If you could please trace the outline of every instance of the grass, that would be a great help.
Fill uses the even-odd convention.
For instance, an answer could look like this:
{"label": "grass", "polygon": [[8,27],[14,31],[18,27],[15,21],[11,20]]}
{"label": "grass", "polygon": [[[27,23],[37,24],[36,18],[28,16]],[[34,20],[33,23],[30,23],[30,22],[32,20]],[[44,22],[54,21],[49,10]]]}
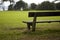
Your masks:
{"label": "grass", "polygon": [[[28,17],[28,12],[30,11],[0,11],[0,40],[49,40],[47,39],[52,40],[59,40],[60,38],[60,23],[44,23],[42,24],[40,23],[36,25],[37,27],[36,26],[36,31],[35,32],[29,31],[27,29],[27,25],[22,22],[22,21],[27,20],[32,20],[33,18]],[[37,20],[60,20],[60,16],[55,17],[57,16],[53,17],[38,17]],[[35,11],[34,10],[34,12],[35,12]]]}

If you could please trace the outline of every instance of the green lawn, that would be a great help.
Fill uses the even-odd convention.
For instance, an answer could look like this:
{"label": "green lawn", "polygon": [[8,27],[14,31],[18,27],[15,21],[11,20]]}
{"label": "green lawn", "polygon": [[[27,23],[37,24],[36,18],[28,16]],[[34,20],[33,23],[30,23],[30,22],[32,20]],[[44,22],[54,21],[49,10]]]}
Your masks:
{"label": "green lawn", "polygon": [[[25,29],[27,25],[22,22],[23,21],[28,20],[26,21],[31,20],[34,18],[32,17],[33,18],[29,17],[28,16],[28,12],[30,11],[3,11],[5,12],[1,11],[0,14],[0,27],[4,27],[2,28],[6,27],[10,28],[8,27],[25,27]],[[60,20],[60,16],[56,16],[58,17],[38,17],[37,20]],[[39,25],[37,23],[37,28],[39,26],[43,26],[44,27],[45,26],[50,26],[50,24],[53,24],[53,26],[56,26],[58,25],[59,27],[59,23],[51,23],[47,25],[46,25],[47,23],[42,24],[40,25],[40,22]],[[56,24],[56,25],[55,25],[55,24]]]}
{"label": "green lawn", "polygon": [[[28,17],[28,13],[29,11],[0,11],[0,40],[34,40],[35,39],[35,40],[40,40],[40,37],[41,37],[41,40],[44,40],[44,39],[48,40],[47,39],[50,39],[51,38],[52,39],[53,38],[54,39],[57,36],[57,38],[60,38],[59,34],[60,35],[60,23],[50,23],[50,24],[49,23],[43,23],[42,25],[41,23],[37,24],[36,27],[37,29],[36,29],[36,32],[29,32],[27,31],[27,25],[23,23],[22,21],[24,21],[24,20],[32,20],[33,19],[33,17],[32,18],[31,17]],[[37,20],[60,20],[60,16],[57,16],[57,17],[56,16],[55,17],[53,16],[53,17],[38,17]],[[45,30],[48,30],[48,31],[45,31]],[[53,30],[52,32],[51,30]],[[45,37],[47,37],[46,39]],[[56,30],[58,30],[56,31]],[[56,32],[54,33],[54,32]],[[35,11],[34,11],[35,12]],[[51,31],[51,32],[50,31]],[[57,32],[57,33],[56,33]],[[47,35],[48,34],[48,35]],[[59,37],[58,36],[59,36]],[[37,39],[36,39],[37,38]],[[43,38],[44,38],[44,39]]]}

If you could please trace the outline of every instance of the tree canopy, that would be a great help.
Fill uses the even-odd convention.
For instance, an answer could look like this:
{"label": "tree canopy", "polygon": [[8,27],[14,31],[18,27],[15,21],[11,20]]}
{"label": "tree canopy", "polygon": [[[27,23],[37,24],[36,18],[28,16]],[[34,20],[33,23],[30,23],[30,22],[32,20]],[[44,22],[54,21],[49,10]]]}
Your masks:
{"label": "tree canopy", "polygon": [[31,7],[29,7],[33,10],[35,10],[37,6],[37,4],[33,3],[31,3]]}
{"label": "tree canopy", "polygon": [[14,7],[15,10],[20,10],[22,7],[23,9],[27,8],[27,6],[28,4],[21,0],[19,1],[18,1]]}
{"label": "tree canopy", "polygon": [[60,10],[60,2],[58,3],[56,3],[56,9],[59,10]]}
{"label": "tree canopy", "polygon": [[54,8],[54,3],[50,3],[49,1],[45,1],[43,2],[40,4],[39,4],[37,8],[40,10],[53,10]]}

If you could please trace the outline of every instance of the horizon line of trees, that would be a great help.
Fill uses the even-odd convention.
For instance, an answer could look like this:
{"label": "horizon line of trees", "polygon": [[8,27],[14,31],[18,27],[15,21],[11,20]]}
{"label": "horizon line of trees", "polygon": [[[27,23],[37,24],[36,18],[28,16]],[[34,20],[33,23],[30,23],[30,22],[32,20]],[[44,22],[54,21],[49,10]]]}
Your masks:
{"label": "horizon line of trees", "polygon": [[[31,3],[29,6],[26,2],[24,2],[23,0],[20,0],[20,1],[16,2],[15,6],[14,4],[11,4],[8,6],[8,10],[60,10],[60,2],[57,3],[54,3],[55,2],[43,1],[41,4],[35,4],[35,3]],[[14,2],[14,0],[9,0],[10,2]],[[5,0],[4,0],[5,1]],[[6,1],[7,1],[7,0]]]}

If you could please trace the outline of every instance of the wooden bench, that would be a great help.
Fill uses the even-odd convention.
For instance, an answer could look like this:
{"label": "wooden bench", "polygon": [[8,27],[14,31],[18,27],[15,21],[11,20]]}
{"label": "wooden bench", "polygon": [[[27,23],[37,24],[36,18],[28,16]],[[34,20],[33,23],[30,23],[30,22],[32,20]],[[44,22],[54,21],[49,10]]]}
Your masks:
{"label": "wooden bench", "polygon": [[56,22],[60,22],[60,20],[42,20],[36,21],[36,18],[39,17],[43,17],[48,16],[46,17],[51,16],[60,16],[60,12],[29,12],[28,17],[34,17],[33,20],[34,21],[23,21],[23,23],[26,23],[28,28],[28,30],[30,30],[30,26],[32,26],[32,31],[35,31],[36,23],[47,23]]}

